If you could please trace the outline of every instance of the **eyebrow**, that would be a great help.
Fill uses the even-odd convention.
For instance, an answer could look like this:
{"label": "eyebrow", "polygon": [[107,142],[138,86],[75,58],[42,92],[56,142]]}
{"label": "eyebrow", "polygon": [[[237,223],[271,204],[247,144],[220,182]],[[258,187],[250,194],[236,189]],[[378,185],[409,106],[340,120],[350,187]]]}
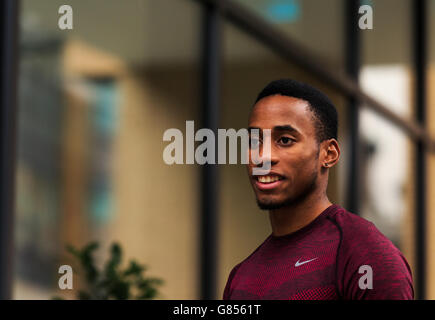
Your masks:
{"label": "eyebrow", "polygon": [[[297,134],[300,134],[300,132],[296,129],[290,125],[286,124],[288,125],[281,125],[275,126],[273,127],[273,131],[282,131],[293,132]],[[249,127],[248,129],[250,133],[252,129],[257,129],[261,131],[261,129],[257,127]]]}
{"label": "eyebrow", "polygon": [[276,126],[272,129],[274,130],[279,131],[286,131],[293,132],[299,134],[299,131],[290,125],[282,125],[278,126]]}

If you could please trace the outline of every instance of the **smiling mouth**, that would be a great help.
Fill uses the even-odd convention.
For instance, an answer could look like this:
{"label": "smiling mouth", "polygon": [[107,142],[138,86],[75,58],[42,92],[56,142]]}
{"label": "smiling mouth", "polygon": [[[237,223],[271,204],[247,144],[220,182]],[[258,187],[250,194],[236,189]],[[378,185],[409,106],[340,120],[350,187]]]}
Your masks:
{"label": "smiling mouth", "polygon": [[266,174],[268,175],[258,176],[254,176],[255,185],[257,190],[261,192],[272,192],[282,184],[285,178],[281,176],[274,174]]}
{"label": "smiling mouth", "polygon": [[255,180],[263,184],[269,184],[285,179],[281,176],[275,175],[266,175],[262,176],[255,176]]}

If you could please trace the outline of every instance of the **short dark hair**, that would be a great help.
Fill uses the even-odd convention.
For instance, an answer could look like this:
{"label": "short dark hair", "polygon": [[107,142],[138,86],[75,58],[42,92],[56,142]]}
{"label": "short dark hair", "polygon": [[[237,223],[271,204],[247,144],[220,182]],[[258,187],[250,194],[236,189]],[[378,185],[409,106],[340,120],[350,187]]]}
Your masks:
{"label": "short dark hair", "polygon": [[338,115],[335,107],[329,98],[319,90],[305,83],[299,82],[292,79],[281,79],[270,82],[259,94],[254,105],[260,100],[265,97],[279,94],[280,95],[292,97],[304,100],[309,103],[309,107],[314,116],[314,124],[316,132],[316,137],[319,143],[325,140],[333,138],[337,140]]}

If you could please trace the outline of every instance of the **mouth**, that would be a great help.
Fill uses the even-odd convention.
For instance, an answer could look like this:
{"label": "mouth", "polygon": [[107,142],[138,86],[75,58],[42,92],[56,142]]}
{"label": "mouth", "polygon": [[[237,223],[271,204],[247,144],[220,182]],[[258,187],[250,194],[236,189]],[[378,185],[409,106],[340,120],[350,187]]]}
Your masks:
{"label": "mouth", "polygon": [[277,174],[266,174],[268,175],[258,176],[253,176],[253,178],[255,182],[256,187],[260,190],[269,190],[277,188],[282,182],[285,178],[284,177]]}

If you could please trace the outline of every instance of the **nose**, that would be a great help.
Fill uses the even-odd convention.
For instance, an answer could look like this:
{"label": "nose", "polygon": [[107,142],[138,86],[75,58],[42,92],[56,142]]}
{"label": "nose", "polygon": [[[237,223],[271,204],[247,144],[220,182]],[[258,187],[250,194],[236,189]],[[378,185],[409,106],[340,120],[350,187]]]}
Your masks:
{"label": "nose", "polygon": [[268,167],[270,168],[278,163],[278,159],[276,157],[272,156],[268,157],[261,157],[258,164],[253,164],[257,167]]}
{"label": "nose", "polygon": [[276,153],[273,149],[274,148],[270,148],[270,152],[263,152],[263,148],[260,148],[260,150],[256,152],[251,151],[251,155],[252,163],[255,167],[269,167],[269,168],[275,165],[279,162],[279,159]]}

